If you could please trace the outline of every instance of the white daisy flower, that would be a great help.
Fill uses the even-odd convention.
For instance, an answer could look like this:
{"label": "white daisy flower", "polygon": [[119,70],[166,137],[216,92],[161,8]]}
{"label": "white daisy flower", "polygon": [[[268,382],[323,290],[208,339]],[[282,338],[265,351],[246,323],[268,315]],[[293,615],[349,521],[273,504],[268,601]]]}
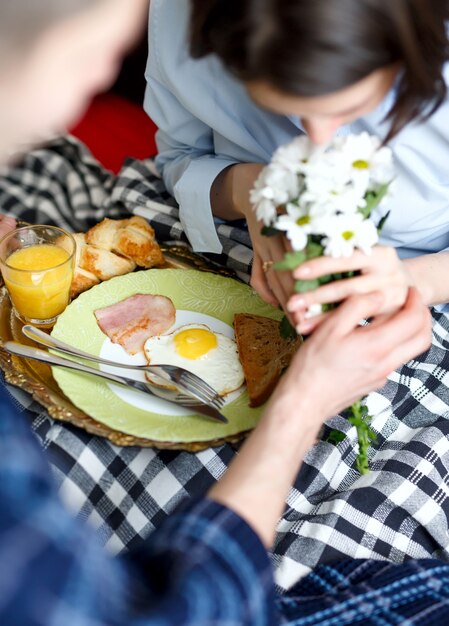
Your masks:
{"label": "white daisy flower", "polygon": [[[367,208],[368,191],[376,193],[393,180],[392,154],[390,149],[382,146],[380,140],[365,133],[334,138],[329,145],[315,147],[306,136],[298,137],[275,152],[271,163],[263,169],[250,193],[250,199],[254,206],[258,219],[268,226],[272,225],[285,232],[295,250],[304,250],[311,234],[326,247],[324,254],[336,257],[349,256],[356,247],[367,253],[378,240],[377,229],[362,211]],[[278,215],[279,206],[285,208],[286,214]],[[376,196],[374,202],[370,201],[370,211],[376,207]]]}
{"label": "white daisy flower", "polygon": [[320,205],[327,206],[329,211],[354,212],[365,205],[365,196],[367,189],[368,177],[363,185],[359,177],[355,181],[347,162],[338,159],[335,151],[323,154],[319,165],[311,164],[306,171],[305,184],[305,190],[300,201],[313,205]]}
{"label": "white daisy flower", "polygon": [[392,153],[390,149],[381,145],[379,138],[368,134],[366,131],[358,135],[350,135],[343,137],[337,137],[334,141],[334,147],[342,163],[346,163],[351,169],[353,179],[361,179],[367,188],[377,189],[381,186],[390,183],[394,177],[393,162]]}
{"label": "white daisy flower", "polygon": [[275,222],[277,214],[276,205],[270,200],[262,197],[255,205],[256,216],[258,220],[262,222],[266,226],[270,226]]}
{"label": "white daisy flower", "polygon": [[322,219],[319,225],[320,231],[324,236],[321,244],[325,246],[324,255],[336,258],[347,257],[351,256],[355,248],[362,250],[366,254],[371,254],[371,249],[378,241],[378,232],[372,220],[366,219],[359,213],[353,214],[341,214],[330,218],[326,220]]}
{"label": "white daisy flower", "polygon": [[286,169],[269,163],[260,173],[250,193],[250,202],[255,206],[257,217],[267,226],[273,223],[276,217],[276,209],[299,196],[300,192],[300,181],[295,173]]}
{"label": "white daisy flower", "polygon": [[332,215],[338,213],[354,213],[366,206],[364,195],[358,188],[351,185],[347,185],[337,192],[314,189],[305,191],[301,198],[300,203],[309,207],[310,214],[314,216],[323,215],[327,214]]}
{"label": "white daisy flower", "polygon": [[[381,145],[379,138],[363,133],[356,136],[335,137],[328,146],[313,146],[306,137],[299,137],[275,151],[271,164],[262,171],[250,194],[250,198],[259,219],[285,233],[294,251],[305,251],[297,257],[309,257],[322,254],[336,258],[351,256],[356,248],[368,255],[378,240],[377,229],[369,217],[374,216],[377,207],[385,193],[389,193],[394,176],[391,150]],[[320,303],[308,307],[305,317],[311,318],[322,313],[323,308]],[[368,431],[359,435],[359,448],[366,451]],[[367,471],[365,458],[361,455],[357,460],[357,466],[363,474]],[[360,410],[358,403],[351,406],[353,416],[359,416]],[[283,210],[278,214],[279,206]]]}
{"label": "white daisy flower", "polygon": [[306,134],[295,138],[289,143],[278,148],[273,154],[272,163],[284,168],[295,173],[299,173],[303,172],[305,166],[309,160],[313,150],[313,146]]}
{"label": "white daisy flower", "polygon": [[277,229],[285,232],[287,237],[291,243],[293,250],[300,251],[304,249],[308,242],[308,236],[312,231],[313,218],[311,218],[307,211],[300,207],[289,203],[286,208],[288,213],[278,216],[275,226]]}

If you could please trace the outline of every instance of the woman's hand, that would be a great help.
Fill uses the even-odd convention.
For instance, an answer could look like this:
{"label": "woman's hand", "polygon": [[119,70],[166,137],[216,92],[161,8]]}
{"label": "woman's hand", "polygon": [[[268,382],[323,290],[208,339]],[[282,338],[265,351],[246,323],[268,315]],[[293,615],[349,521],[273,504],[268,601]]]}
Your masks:
{"label": "woman's hand", "polygon": [[304,334],[310,333],[328,317],[329,313],[320,314],[315,317],[307,318],[307,310],[313,305],[325,304],[342,302],[352,295],[369,293],[376,291],[383,293],[384,302],[380,314],[389,314],[403,306],[409,288],[413,283],[411,276],[407,270],[406,266],[399,258],[394,248],[378,245],[373,248],[371,254],[367,255],[357,250],[351,257],[336,259],[324,256],[305,262],[293,274],[296,279],[309,280],[329,274],[345,272],[357,272],[357,276],[328,283],[314,290],[305,293],[293,295],[289,300],[287,308],[299,333]]}
{"label": "woman's hand", "polygon": [[214,214],[224,219],[236,219],[244,217],[247,222],[253,248],[253,264],[250,284],[256,290],[263,300],[275,306],[279,305],[285,310],[289,298],[293,292],[294,282],[291,272],[277,272],[271,268],[272,264],[283,259],[285,252],[289,249],[287,239],[282,235],[270,237],[261,234],[263,224],[257,220],[249,199],[249,193],[256,179],[264,165],[251,163],[240,163],[226,168],[215,180],[211,190],[211,202]]}
{"label": "woman's hand", "polygon": [[287,303],[294,290],[294,280],[291,272],[273,270],[272,265],[276,262],[281,261],[289,248],[287,239],[283,235],[267,236],[260,234],[263,224],[259,222],[251,208],[246,217],[253,248],[253,263],[250,284],[265,301],[276,306],[281,306],[285,311]]}

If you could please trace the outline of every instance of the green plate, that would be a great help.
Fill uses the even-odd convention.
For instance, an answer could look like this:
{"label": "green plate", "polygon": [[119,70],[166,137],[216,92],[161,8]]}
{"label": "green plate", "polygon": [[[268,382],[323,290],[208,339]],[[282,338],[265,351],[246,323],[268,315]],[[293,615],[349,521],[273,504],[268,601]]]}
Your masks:
{"label": "green plate", "polygon": [[[282,312],[263,302],[248,286],[233,279],[207,272],[179,269],[155,269],[132,273],[106,281],[79,296],[60,316],[51,335],[90,353],[119,362],[141,364],[146,362],[142,353],[131,358],[120,346],[111,343],[98,326],[94,314],[95,310],[118,302],[137,293],[166,295],[171,298],[177,310],[176,323],[168,332],[183,324],[196,322],[206,324],[213,330],[231,336],[234,313],[252,313],[281,320]],[[256,425],[263,407],[253,409],[248,406],[248,396],[244,387],[230,395],[222,412],[230,419],[228,424],[219,424],[201,416],[189,414],[186,410],[167,402],[92,376],[53,366],[53,374],[61,389],[76,406],[95,419],[111,428],[133,436],[163,442],[183,443],[212,441],[250,430]],[[120,374],[120,370],[102,367],[102,369]]]}

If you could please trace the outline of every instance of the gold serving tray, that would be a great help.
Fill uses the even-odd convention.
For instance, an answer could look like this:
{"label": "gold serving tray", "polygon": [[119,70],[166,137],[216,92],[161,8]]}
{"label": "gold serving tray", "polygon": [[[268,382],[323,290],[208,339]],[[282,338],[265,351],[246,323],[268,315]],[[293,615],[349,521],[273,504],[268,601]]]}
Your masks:
{"label": "gold serving tray", "polygon": [[[248,434],[248,430],[228,437],[208,441],[181,443],[163,442],[140,438],[114,430],[95,420],[73,405],[60,389],[53,377],[51,367],[43,363],[11,355],[1,348],[2,342],[13,340],[33,346],[37,345],[21,333],[22,323],[14,315],[9,297],[4,286],[0,285],[0,366],[4,372],[6,381],[31,393],[34,399],[47,409],[50,416],[54,419],[70,423],[81,428],[94,435],[105,437],[115,444],[121,446],[136,446],[195,452],[227,443],[237,443]],[[166,259],[165,267],[181,269],[197,269],[235,278],[235,274],[230,270],[213,265],[181,244],[167,244],[161,246]]]}

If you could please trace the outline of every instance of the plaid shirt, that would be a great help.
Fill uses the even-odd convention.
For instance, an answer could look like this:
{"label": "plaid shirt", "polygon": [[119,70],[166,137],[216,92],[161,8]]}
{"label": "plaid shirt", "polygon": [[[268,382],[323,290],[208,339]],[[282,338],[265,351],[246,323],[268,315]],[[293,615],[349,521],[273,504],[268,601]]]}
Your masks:
{"label": "plaid shirt", "polygon": [[258,538],[246,523],[231,511],[207,499],[191,502],[171,515],[147,540],[124,556],[112,558],[100,546],[93,533],[65,510],[57,497],[46,462],[23,418],[4,395],[0,400],[0,622],[4,626],[169,626],[173,625],[272,626],[276,624],[338,626],[363,622],[365,626],[394,624],[427,625],[447,624],[449,620],[449,565],[433,560],[413,561],[401,566],[363,560],[343,561],[335,565],[322,566],[309,575],[286,596],[275,598],[274,582],[268,556]]}
{"label": "plaid shirt", "polygon": [[57,497],[45,459],[25,422],[4,396],[0,401],[0,618],[1,626],[65,626],[136,625],[208,624],[269,626],[277,621],[274,616],[274,586],[269,558],[257,536],[237,515],[212,501],[199,500],[176,512],[135,551],[114,559],[102,548],[92,532],[65,510]]}

